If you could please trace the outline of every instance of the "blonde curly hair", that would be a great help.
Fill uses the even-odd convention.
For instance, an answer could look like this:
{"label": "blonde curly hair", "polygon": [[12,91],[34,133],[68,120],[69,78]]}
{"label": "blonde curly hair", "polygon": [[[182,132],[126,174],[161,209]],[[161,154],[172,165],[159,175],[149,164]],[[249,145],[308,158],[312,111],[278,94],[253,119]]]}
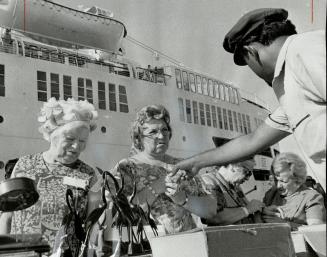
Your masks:
{"label": "blonde curly hair", "polygon": [[273,170],[275,175],[279,175],[282,171],[288,172],[290,174],[290,178],[294,180],[299,184],[303,184],[305,182],[307,174],[306,165],[304,161],[296,154],[289,152],[283,152],[285,153],[281,153],[275,157],[272,164]]}
{"label": "blonde curly hair", "polygon": [[59,127],[73,121],[82,121],[88,124],[91,133],[93,131],[96,129],[96,120],[98,116],[98,112],[96,111],[94,106],[86,100],[82,101],[78,101],[71,98],[64,100],[56,100],[55,98],[51,98],[46,102],[44,103],[39,115],[38,120],[42,125],[39,128],[39,132],[42,133],[45,140],[50,141],[50,135]]}

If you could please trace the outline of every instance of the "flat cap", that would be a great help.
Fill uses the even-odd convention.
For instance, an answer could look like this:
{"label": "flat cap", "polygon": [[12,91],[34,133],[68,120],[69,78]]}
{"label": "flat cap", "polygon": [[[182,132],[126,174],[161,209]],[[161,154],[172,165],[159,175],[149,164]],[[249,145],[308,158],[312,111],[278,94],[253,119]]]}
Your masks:
{"label": "flat cap", "polygon": [[272,22],[284,21],[287,20],[288,14],[286,10],[278,8],[263,8],[259,9],[256,9],[249,12],[242,16],[239,20],[231,29],[226,35],[224,39],[223,46],[226,51],[234,54],[234,63],[241,66],[246,65],[241,53],[241,50],[246,43],[249,38],[257,33],[262,33],[257,31],[265,25],[263,24],[268,24]]}

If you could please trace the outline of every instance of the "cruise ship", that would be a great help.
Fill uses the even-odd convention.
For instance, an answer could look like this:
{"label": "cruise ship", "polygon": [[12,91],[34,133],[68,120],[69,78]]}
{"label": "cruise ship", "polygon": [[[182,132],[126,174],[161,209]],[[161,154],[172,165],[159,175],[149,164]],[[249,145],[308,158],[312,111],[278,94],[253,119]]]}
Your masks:
{"label": "cruise ship", "polygon": [[[138,67],[134,61],[123,58],[122,43],[128,32],[122,22],[113,19],[110,12],[96,7],[83,11],[73,9],[45,0],[0,0],[0,24],[1,28],[0,49],[0,173],[3,180],[4,164],[10,159],[47,149],[48,144],[38,131],[37,116],[43,103],[52,96],[59,99],[75,98],[93,103],[99,113],[98,128],[92,134],[86,151],[81,155],[81,159],[93,166],[109,169],[113,167],[115,163],[129,154],[131,143],[129,129],[137,111],[147,104],[162,104],[170,111],[173,137],[170,143],[169,154],[184,158],[224,143],[230,139],[249,133],[262,123],[269,111],[265,103],[253,95],[242,93],[238,88],[215,77],[173,64],[149,68],[147,64]],[[278,148],[270,148],[255,157],[256,165],[254,175],[243,189],[250,192],[249,198],[261,199],[267,186],[271,161]],[[251,190],[255,185],[257,190]]]}

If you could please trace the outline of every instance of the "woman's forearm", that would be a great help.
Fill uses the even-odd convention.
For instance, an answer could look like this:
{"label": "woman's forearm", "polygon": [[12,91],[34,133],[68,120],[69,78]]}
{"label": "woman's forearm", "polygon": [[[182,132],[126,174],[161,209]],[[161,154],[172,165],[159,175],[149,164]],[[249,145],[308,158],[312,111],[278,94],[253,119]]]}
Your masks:
{"label": "woman's forearm", "polygon": [[310,225],[314,225],[325,224],[325,221],[321,219],[309,218],[307,218],[307,224]]}

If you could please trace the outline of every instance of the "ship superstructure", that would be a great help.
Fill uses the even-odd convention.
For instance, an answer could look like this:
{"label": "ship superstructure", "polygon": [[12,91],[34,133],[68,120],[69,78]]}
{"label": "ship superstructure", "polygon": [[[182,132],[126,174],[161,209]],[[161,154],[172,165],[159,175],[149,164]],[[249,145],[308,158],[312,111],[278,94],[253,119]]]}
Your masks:
{"label": "ship superstructure", "polygon": [[[175,65],[144,68],[148,65],[140,67],[118,57],[121,53],[121,39],[127,33],[125,28],[118,20],[113,23],[121,28],[120,33],[102,34],[103,38],[109,37],[107,42],[114,42],[104,47],[100,45],[98,38],[83,34],[82,42],[63,33],[58,37],[54,34],[36,30],[35,25],[28,31],[23,19],[19,27],[9,15],[10,22],[5,23],[2,18],[0,48],[0,167],[2,171],[5,161],[30,153],[39,152],[48,148],[47,143],[38,131],[37,115],[43,103],[51,97],[66,99],[70,97],[81,100],[85,99],[94,104],[99,113],[98,129],[91,134],[89,145],[80,158],[94,166],[110,169],[121,159],[128,156],[131,144],[129,129],[137,110],[148,104],[162,104],[170,111],[173,137],[170,143],[169,153],[179,157],[186,157],[214,147],[214,142],[220,144],[229,139],[249,133],[262,123],[269,112],[257,99],[242,98],[239,89],[214,77]],[[18,0],[13,2],[41,8],[45,6],[48,12],[58,12],[61,7],[59,18],[68,17],[66,22],[69,22],[74,14],[73,10],[65,11],[64,7],[47,1],[35,0]],[[271,159],[258,155],[256,157],[258,176],[262,176],[262,180],[266,180],[269,174]],[[80,18],[85,23],[93,22],[94,16],[99,19],[104,17],[93,14],[90,19]],[[252,193],[254,198],[263,194],[264,187]],[[269,148],[266,154],[272,157],[272,153]],[[0,16],[4,8],[0,4]],[[56,16],[52,15],[53,22]],[[69,29],[66,34],[70,34]]]}

